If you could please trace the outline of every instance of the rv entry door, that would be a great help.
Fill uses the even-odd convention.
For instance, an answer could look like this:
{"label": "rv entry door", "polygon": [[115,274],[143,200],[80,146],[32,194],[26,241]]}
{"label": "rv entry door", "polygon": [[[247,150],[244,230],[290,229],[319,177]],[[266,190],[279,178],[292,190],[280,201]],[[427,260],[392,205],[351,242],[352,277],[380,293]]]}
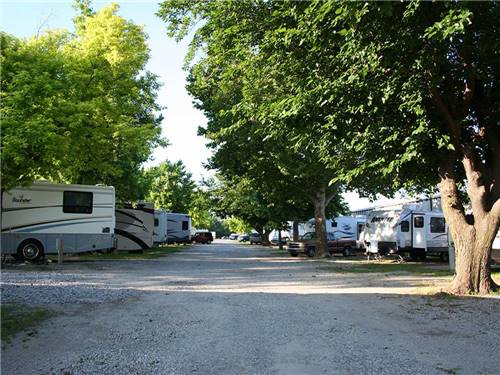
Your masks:
{"label": "rv entry door", "polygon": [[412,229],[412,247],[419,249],[426,249],[425,232],[425,226],[424,215],[414,214],[412,222],[413,222]]}

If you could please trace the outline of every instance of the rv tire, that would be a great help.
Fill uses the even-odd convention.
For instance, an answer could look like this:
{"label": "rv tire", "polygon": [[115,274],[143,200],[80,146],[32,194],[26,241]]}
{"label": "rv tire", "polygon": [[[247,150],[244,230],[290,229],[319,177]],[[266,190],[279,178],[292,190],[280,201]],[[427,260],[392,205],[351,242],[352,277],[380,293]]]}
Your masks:
{"label": "rv tire", "polygon": [[26,260],[31,261],[35,261],[43,257],[44,253],[42,244],[38,241],[33,239],[28,240],[24,241],[19,245],[18,250],[18,256]]}
{"label": "rv tire", "polygon": [[311,247],[307,249],[307,256],[310,257],[314,257],[316,253],[316,249],[313,247]]}
{"label": "rv tire", "polygon": [[440,257],[441,261],[445,262],[449,262],[449,253],[445,252],[441,252],[440,255]]}

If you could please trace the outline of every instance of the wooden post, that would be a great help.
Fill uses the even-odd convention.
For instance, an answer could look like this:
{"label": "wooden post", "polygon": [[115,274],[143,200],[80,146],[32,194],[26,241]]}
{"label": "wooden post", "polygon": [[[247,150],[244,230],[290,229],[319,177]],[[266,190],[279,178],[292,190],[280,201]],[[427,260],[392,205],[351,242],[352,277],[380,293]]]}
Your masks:
{"label": "wooden post", "polygon": [[63,240],[58,238],[56,240],[56,246],[58,254],[58,264],[62,264],[63,262]]}

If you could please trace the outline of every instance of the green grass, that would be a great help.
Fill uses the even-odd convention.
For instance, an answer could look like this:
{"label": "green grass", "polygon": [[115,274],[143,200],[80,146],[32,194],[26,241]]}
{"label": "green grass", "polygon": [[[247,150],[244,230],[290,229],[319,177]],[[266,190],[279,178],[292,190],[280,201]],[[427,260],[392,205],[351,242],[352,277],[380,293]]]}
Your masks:
{"label": "green grass", "polygon": [[98,254],[84,254],[77,257],[78,260],[122,260],[145,259],[155,259],[163,257],[173,253],[179,252],[191,246],[187,245],[169,245],[167,246],[159,247],[155,247],[147,249],[142,252],[137,252],[117,251],[112,253]]}
{"label": "green grass", "polygon": [[379,263],[368,263],[340,266],[335,265],[327,268],[333,272],[346,273],[404,273],[417,274],[431,276],[450,276],[454,273],[448,269],[436,268],[432,268],[426,265],[410,263],[388,263],[383,262]]}
{"label": "green grass", "polygon": [[52,311],[41,308],[32,308],[24,305],[16,304],[3,304],[0,306],[1,314],[1,339],[5,342],[9,343],[16,333],[23,331],[28,331],[28,335],[31,336],[37,332],[33,328],[37,326],[41,322],[49,318],[55,314]]}

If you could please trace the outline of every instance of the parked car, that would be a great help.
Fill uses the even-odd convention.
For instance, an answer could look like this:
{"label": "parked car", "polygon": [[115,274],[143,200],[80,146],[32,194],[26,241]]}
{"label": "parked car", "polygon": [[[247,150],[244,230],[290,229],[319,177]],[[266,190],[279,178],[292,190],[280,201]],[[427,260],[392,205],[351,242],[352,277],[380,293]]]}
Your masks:
{"label": "parked car", "polygon": [[230,240],[234,240],[238,239],[238,234],[234,233],[231,233],[229,237]]}
{"label": "parked car", "polygon": [[210,244],[212,241],[213,243],[213,236],[211,232],[205,231],[198,231],[200,232],[196,232],[194,236],[192,237],[192,241],[193,243],[197,243]]}
{"label": "parked car", "polygon": [[245,242],[249,241],[249,235],[245,234],[243,234],[239,236],[238,239],[239,242]]}
{"label": "parked car", "polygon": [[[299,241],[293,241],[288,243],[288,251],[291,256],[296,256],[300,253],[305,253],[307,256],[312,257],[316,254],[316,249],[318,246],[318,241],[315,232],[306,232]],[[351,256],[356,249],[357,241],[350,239],[336,239],[333,233],[327,232],[327,244],[328,250],[331,255],[335,253],[341,253],[345,256]]]}
{"label": "parked car", "polygon": [[258,233],[251,233],[247,236],[249,236],[249,240],[250,244],[261,244],[262,242],[262,236]]}

